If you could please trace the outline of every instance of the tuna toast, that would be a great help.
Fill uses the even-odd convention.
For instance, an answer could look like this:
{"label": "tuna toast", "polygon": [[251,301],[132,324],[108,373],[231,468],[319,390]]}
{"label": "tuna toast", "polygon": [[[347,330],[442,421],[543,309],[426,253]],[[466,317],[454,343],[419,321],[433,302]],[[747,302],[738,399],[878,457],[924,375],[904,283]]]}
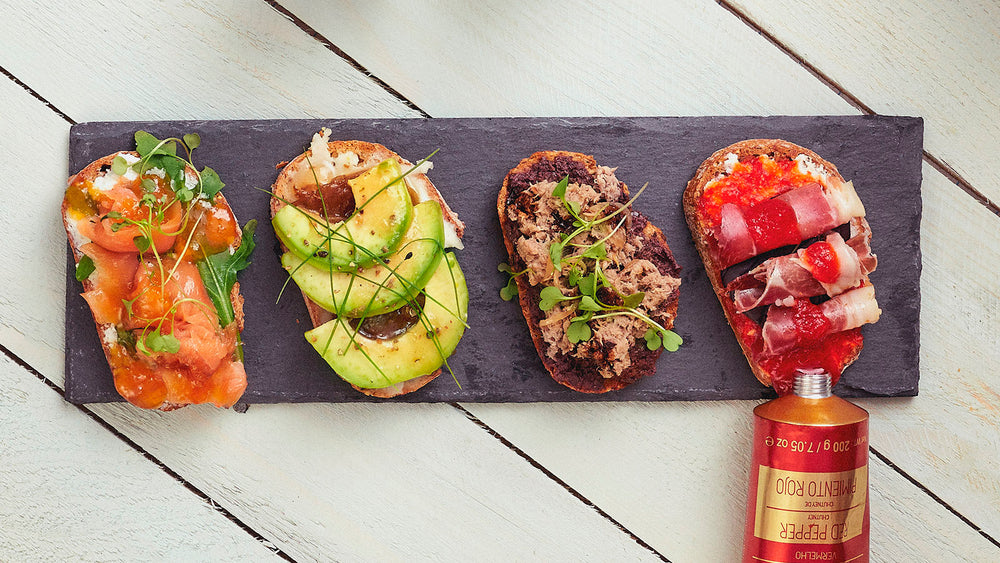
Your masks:
{"label": "tuna toast", "polygon": [[614,213],[629,202],[629,187],[616,179],[612,169],[598,165],[592,156],[562,151],[537,152],[516,165],[507,175],[497,197],[498,216],[511,267],[515,275],[519,300],[532,340],[546,370],[558,382],[579,392],[598,393],[617,390],[654,373],[662,348],[650,349],[643,337],[648,327],[627,314],[589,322],[589,338],[572,343],[566,333],[579,311],[576,299],[564,301],[544,312],[540,307],[542,288],[557,286],[563,295],[579,297],[580,289],[572,284],[567,263],[584,264],[578,275],[593,274],[598,267],[612,285],[598,288],[595,300],[620,307],[624,295],[646,294],[637,310],[669,332],[676,316],[680,283],[678,267],[661,231],[629,205],[608,222],[570,242],[590,246],[603,237],[606,257],[592,261],[574,258],[574,250],[566,250],[558,269],[553,263],[550,245],[575,229],[565,204],[552,194],[555,186],[564,178],[568,178],[565,199],[579,205],[580,215],[596,218]]}

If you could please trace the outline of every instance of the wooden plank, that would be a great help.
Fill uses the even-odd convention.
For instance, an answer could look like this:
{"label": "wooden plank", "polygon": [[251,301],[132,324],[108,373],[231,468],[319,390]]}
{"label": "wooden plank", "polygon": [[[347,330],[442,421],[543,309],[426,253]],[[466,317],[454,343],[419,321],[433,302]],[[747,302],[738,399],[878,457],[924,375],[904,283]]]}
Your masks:
{"label": "wooden plank", "polygon": [[[526,449],[527,454],[554,471],[591,501],[602,508],[672,561],[699,562],[738,561],[741,553],[754,402],[551,405],[543,410],[530,405],[475,405],[475,412],[497,431]],[[995,559],[1000,551],[990,542],[874,456],[870,461],[873,561],[908,563],[914,561],[987,561]],[[873,421],[873,439],[885,434],[879,420]]]}
{"label": "wooden plank", "polygon": [[872,445],[995,538],[1000,538],[1000,428],[1000,382],[996,377],[1000,356],[1000,291],[996,274],[1000,269],[1000,233],[995,216],[969,198],[954,197],[951,183],[925,164],[924,211],[921,245],[923,251],[921,349],[922,374],[920,396],[911,401],[858,400],[873,416],[873,425],[882,437],[873,439]]}
{"label": "wooden plank", "polygon": [[441,559],[503,560],[658,560],[655,556],[464,417],[461,412],[448,405],[303,404],[299,405],[253,405],[245,415],[206,407],[190,407],[171,413],[140,412],[124,404],[93,405],[93,410],[133,440],[148,447],[165,464],[198,484],[207,494],[271,540],[294,559],[381,560]]}
{"label": "wooden plank", "polygon": [[734,6],[877,113],[925,116],[927,150],[948,164],[995,203],[1000,202],[1000,171],[995,164],[995,155],[1000,149],[1000,53],[1000,4],[991,0],[882,2],[875,0],[797,2],[793,0],[733,0]]}
{"label": "wooden plank", "polygon": [[51,301],[57,297],[52,291],[61,285],[65,288],[66,237],[59,214],[67,177],[66,164],[69,124],[10,80],[0,78],[0,98],[4,99],[5,115],[0,124],[0,213],[4,241],[2,259],[11,261],[9,267],[0,268],[0,283],[4,289],[0,297],[0,342],[34,367],[61,382],[63,367],[63,308]]}
{"label": "wooden plank", "polygon": [[394,14],[383,2],[344,2],[338,11],[308,0],[282,0],[283,5],[433,117],[500,116],[659,115],[854,114],[855,109],[766,43],[761,37],[714,3],[695,0],[630,2],[621,0],[527,3],[494,1],[470,3],[459,8],[450,3],[428,1],[410,4],[405,13]]}
{"label": "wooden plank", "polygon": [[[470,7],[471,14],[449,7],[447,11],[458,13],[449,20],[445,8],[410,11],[445,18],[447,34],[433,33],[438,20],[427,21],[421,16],[415,16],[417,24],[401,28],[397,25],[390,31],[401,33],[406,38],[404,49],[379,47],[385,39],[378,33],[382,29],[370,22],[350,20],[359,13],[374,20],[378,14],[362,6],[337,12],[338,20],[325,32],[314,17],[308,19],[348,52],[419,104],[437,102],[425,108],[434,115],[489,114],[671,113],[850,113],[849,105],[824,87],[817,86],[815,80],[715,5],[706,3],[696,5],[679,3],[662,8],[649,6],[642,8],[609,5],[608,15],[583,9],[580,13],[589,21],[605,16],[604,27],[594,25],[581,34],[581,27],[571,28],[547,42],[529,42],[522,38],[538,36],[536,22],[541,20],[520,8],[486,7],[481,14],[478,7]],[[225,454],[242,452],[239,446],[248,423],[220,423],[224,428],[199,437],[194,451],[180,439],[202,424],[202,420],[182,423],[182,428],[172,427],[174,419],[167,416],[149,415],[151,420],[125,413],[113,423],[120,428],[132,427],[130,435],[157,449],[157,455],[182,455],[183,461],[170,459],[171,466],[183,467],[185,476],[213,485],[233,512],[266,519],[276,538],[295,538],[312,557],[321,556],[312,537],[321,535],[322,525],[295,519],[293,503],[271,513],[260,505],[294,493],[307,500],[327,494],[336,484],[328,482],[319,487],[317,493],[310,489],[295,489],[296,473],[283,474],[272,465],[253,466],[233,481],[225,482],[211,465],[203,465],[195,458],[209,448],[220,448],[214,459],[224,464],[236,458]],[[169,114],[162,109],[165,102],[159,99],[128,99],[123,110],[116,105],[115,96],[130,92],[131,77],[109,76],[100,84],[91,83],[83,96],[75,90],[73,96],[100,98],[101,104],[75,101],[35,74],[28,83],[43,85],[45,96],[59,96],[56,104],[79,103],[83,114],[74,118],[87,119],[113,112],[116,118],[151,118],[184,117],[197,112],[199,117],[229,117],[244,114],[229,90],[220,87],[218,99],[212,99],[212,92],[173,108]],[[421,423],[434,430],[437,423],[447,430],[451,426],[436,421],[437,412],[427,416],[417,407],[418,416],[406,409],[381,409],[367,417],[363,407],[330,413],[327,421],[318,425],[304,414],[316,414],[312,407],[273,407],[279,410],[289,409],[292,414],[274,430],[266,424],[260,428],[277,433],[269,442],[280,459],[282,453],[297,450],[284,442],[306,430],[307,442],[318,443],[327,438],[318,431],[335,432],[347,421],[351,427],[375,425],[382,429],[373,436],[398,444],[396,433]],[[596,438],[574,455],[593,448],[593,444],[617,440],[626,444],[627,453],[638,460],[639,466],[656,469],[655,453],[645,449],[663,434],[663,427],[638,422],[628,425],[624,433],[611,432],[606,421],[594,417],[604,412],[601,406],[580,405],[572,407],[580,410],[591,423],[573,427],[573,432],[583,432]],[[719,493],[713,485],[699,482],[701,475],[718,467],[729,475],[730,483],[740,482],[741,467],[733,452],[720,457],[692,457],[679,466],[677,487],[708,487],[707,492],[685,503],[676,503],[669,509],[671,517],[656,524],[666,527],[686,523],[692,516],[682,508],[706,502],[704,496]],[[3,318],[10,326],[20,328],[25,319],[37,314],[42,319],[60,316],[58,305],[63,286],[60,280],[56,288],[41,278],[35,296],[20,302],[10,302]],[[474,537],[459,532],[472,529],[473,524],[438,520],[434,528],[420,528],[428,537],[413,538],[410,534],[395,544],[396,548],[436,554],[437,543],[449,541],[455,537]],[[978,312],[972,318],[981,324],[970,330],[963,319],[944,317],[940,325],[923,325],[947,333],[951,343],[966,342],[969,349],[988,350],[980,345],[986,338],[979,328],[996,328],[995,310],[984,318]],[[532,435],[527,438],[511,431],[513,442],[533,454],[538,444],[545,445],[538,435],[550,432],[545,425],[529,425],[533,421],[545,421],[549,405],[524,406],[521,414]],[[713,422],[716,411],[685,418],[679,426],[705,441],[731,439],[727,426]],[[688,537],[677,537],[678,549],[711,551],[713,545],[732,541],[733,529],[741,526],[729,511],[721,520],[727,539],[711,536],[696,541]],[[434,454],[435,459],[449,461],[470,442],[476,445],[471,452],[476,455],[489,448],[474,436],[458,434]],[[115,57],[125,46],[115,43],[110,37],[84,38],[93,60],[104,60]],[[956,409],[957,419],[948,423],[954,430],[943,432],[941,441],[948,448],[952,436],[968,427],[984,428],[976,415]],[[84,64],[86,59],[73,57],[72,49],[60,47],[44,71],[57,75],[75,64]],[[0,256],[22,264],[29,256],[17,247],[26,245],[30,231],[15,231],[11,243],[0,250]],[[50,27],[34,45],[48,45],[50,38],[69,32],[71,18],[50,16],[40,18]],[[231,46],[218,47],[219,56],[204,68],[215,72],[229,60],[246,66],[247,60],[241,59],[234,39]],[[27,344],[38,332],[45,339],[44,330],[37,330],[26,336],[24,348],[42,364],[57,365],[61,374],[61,359],[44,350],[30,351]],[[250,111],[271,111],[262,108],[273,96],[275,105],[283,105],[284,90],[260,93],[259,99],[246,100]],[[919,439],[920,428],[899,428],[898,433],[885,435],[884,440],[910,441],[927,450],[927,441]],[[962,370],[973,373],[972,379],[985,382],[989,357],[974,357],[961,360],[971,363]],[[515,463],[512,470],[501,464],[501,470],[489,473],[489,478],[500,482],[496,487],[522,482],[513,476],[524,464]],[[342,43],[338,30],[346,36],[356,22],[368,25],[368,43]],[[595,484],[584,482],[580,490],[600,505],[610,486],[604,481]],[[545,464],[558,475],[572,475],[572,468],[581,466],[570,455]],[[409,498],[433,499],[437,489],[420,488],[420,493],[411,493],[412,487],[393,486],[391,493]],[[613,506],[612,515],[619,518],[632,512],[642,512],[646,499],[636,500]],[[402,443],[400,452],[383,456],[394,461],[419,459],[425,452]],[[909,403],[924,420],[938,420],[933,411],[938,405],[925,403],[921,397]],[[544,505],[549,517],[577,519],[575,510],[557,503]],[[388,521],[398,524],[407,512],[384,508],[387,513],[363,516],[366,521]],[[306,458],[300,472],[324,472],[330,459]],[[940,243],[942,248],[961,247],[969,239],[946,231]],[[615,468],[621,458],[607,457],[599,451],[584,460],[588,466],[610,463]],[[347,445],[343,451],[333,452],[349,460],[361,447],[360,440],[343,437]],[[368,51],[397,70],[393,73],[383,73],[365,58]],[[948,286],[940,285],[941,310],[955,310],[956,300],[947,295]],[[431,62],[438,56],[461,64],[424,67],[408,53]],[[999,261],[993,253],[976,259],[985,271],[995,271]],[[51,244],[53,240],[33,247],[38,251],[60,256],[63,246]],[[968,230],[996,228],[994,224],[974,214]],[[737,406],[722,405],[720,419],[726,421],[725,409],[731,409],[730,415],[746,412],[750,405],[742,403]],[[34,31],[33,24],[23,15],[26,11],[14,13],[19,27]],[[329,89],[350,99],[353,86],[334,85]],[[9,153],[14,163],[35,157],[18,149]],[[477,519],[483,518],[483,510],[464,507],[459,513]],[[252,72],[232,78],[247,88],[252,87]],[[214,4],[209,10],[228,21],[237,18]],[[374,461],[365,461],[360,470],[380,473],[381,466]],[[188,414],[183,417],[229,420],[229,413],[218,416]],[[371,499],[352,497],[348,507],[355,510]],[[926,467],[905,465],[904,469],[921,478]],[[548,63],[551,51],[574,53],[573,60],[567,55]],[[892,403],[879,402],[877,409],[885,409],[885,416],[892,418]],[[902,531],[912,515],[904,514],[895,521]],[[529,497],[546,484],[533,483],[524,494]],[[974,520],[997,503],[989,503],[970,516]],[[283,45],[275,45],[276,55],[260,53],[254,57],[282,56]],[[906,498],[889,484],[887,497]],[[53,163],[64,158],[56,151],[45,152]],[[564,68],[575,68],[581,78],[567,77]],[[53,208],[40,206],[27,211],[39,215]],[[414,478],[418,486],[430,480],[424,473]],[[996,471],[987,467],[986,477],[998,482]],[[442,510],[460,503],[461,498],[448,497],[449,503]],[[660,483],[664,478],[662,472],[656,472],[655,479],[641,481]],[[294,92],[312,85],[297,83],[289,86]],[[946,394],[939,399],[945,403],[957,401],[954,396]],[[973,499],[972,492],[959,483],[961,493]],[[463,72],[474,76],[466,82],[456,79]],[[469,20],[479,24],[468,28],[456,24]],[[3,53],[18,49],[5,41]],[[575,34],[595,39],[591,42],[574,39]],[[946,220],[958,223],[966,219],[950,215]],[[339,469],[336,477],[348,477],[348,469]],[[99,50],[89,44],[98,45],[107,40],[107,49]],[[532,512],[515,505],[511,513]],[[374,477],[363,490],[375,490]],[[676,441],[669,441],[663,448],[678,448]],[[704,426],[721,427],[721,436]],[[308,528],[301,536],[296,534],[299,525]],[[983,450],[974,449],[968,453],[970,459]],[[475,488],[464,490],[477,500]],[[335,546],[345,552],[357,546]],[[478,479],[485,479],[484,469],[479,468]],[[323,547],[337,540],[325,537]],[[954,197],[955,189],[949,185],[948,197]],[[35,10],[52,10],[39,3]],[[633,405],[621,407],[628,410],[643,408]],[[449,48],[460,54],[441,54]],[[415,94],[422,89],[429,94],[419,97]],[[58,332],[58,325],[52,324],[47,329]],[[314,98],[298,96],[300,103]],[[483,20],[497,23],[491,26],[482,25]],[[559,44],[559,49],[548,49],[549,44]],[[385,52],[392,52],[394,61],[389,60]],[[675,56],[680,52],[691,53],[685,57]],[[342,108],[346,105],[333,104],[327,107]],[[149,434],[162,428],[164,434]],[[450,533],[454,526],[460,526],[458,532]],[[402,112],[403,104],[393,109],[389,109]],[[9,32],[5,37],[21,37]],[[168,84],[175,94],[180,90]],[[946,480],[943,468],[938,474]],[[526,65],[530,59],[536,66]],[[366,47],[378,47],[372,52]],[[706,410],[718,405],[706,405]],[[250,496],[245,491],[257,491]],[[358,470],[351,467],[350,475]],[[383,553],[376,547],[372,552]]]}
{"label": "wooden plank", "polygon": [[240,527],[73,406],[23,368],[0,355],[0,426],[3,430],[0,466],[0,561],[87,560],[187,560],[220,559],[279,560],[271,551]]}
{"label": "wooden plank", "polygon": [[126,2],[83,1],[65,5],[32,0],[7,10],[0,22],[0,52],[4,53],[3,67],[78,122],[93,120],[236,118],[415,116],[419,115],[308,35],[264,3],[217,0],[193,3],[175,2],[148,3],[138,7]]}

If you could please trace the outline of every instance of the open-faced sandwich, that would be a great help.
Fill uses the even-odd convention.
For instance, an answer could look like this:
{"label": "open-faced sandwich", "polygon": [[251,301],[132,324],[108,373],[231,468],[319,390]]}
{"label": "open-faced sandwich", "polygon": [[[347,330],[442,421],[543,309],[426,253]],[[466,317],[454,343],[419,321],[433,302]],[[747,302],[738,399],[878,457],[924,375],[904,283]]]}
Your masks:
{"label": "open-faced sandwich", "polygon": [[439,375],[466,329],[468,293],[463,274],[452,248],[460,248],[464,226],[428,178],[429,160],[415,166],[382,145],[359,141],[329,141],[330,130],[325,128],[314,136],[308,150],[284,166],[272,187],[272,223],[283,248],[282,265],[301,290],[314,328],[304,335],[340,377],[365,394],[386,398],[416,391]]}
{"label": "open-faced sandwich", "polygon": [[592,156],[569,152],[544,151],[524,159],[506,175],[497,202],[499,221],[511,264],[501,267],[511,274],[511,283],[500,293],[506,300],[513,297],[515,289],[534,344],[546,369],[557,382],[581,392],[599,393],[620,389],[642,377],[653,374],[662,349],[676,350],[682,339],[671,331],[677,311],[680,281],[679,269],[661,231],[633,208],[627,186],[616,178],[613,169],[598,165]]}
{"label": "open-faced sandwich", "polygon": [[196,134],[161,140],[143,131],[135,133],[137,152],[120,152],[98,159],[70,178],[62,206],[62,217],[76,263],[76,280],[81,280],[118,393],[132,404],[149,409],[172,410],[189,404],[208,403],[230,408],[241,397],[247,385],[240,336],[243,325],[242,299],[235,273],[246,267],[253,247],[253,221],[242,231],[221,191],[223,184],[211,167],[198,171],[191,162],[191,154],[201,141]]}
{"label": "open-faced sandwich", "polygon": [[686,219],[712,285],[755,376],[781,394],[791,391],[796,370],[824,369],[837,381],[843,369],[856,360],[864,346],[860,326],[877,321],[880,313],[868,275],[877,265],[870,246],[871,234],[863,206],[851,182],[844,181],[836,167],[809,150],[786,141],[757,139],[739,142],[716,152],[701,165],[682,196]]}

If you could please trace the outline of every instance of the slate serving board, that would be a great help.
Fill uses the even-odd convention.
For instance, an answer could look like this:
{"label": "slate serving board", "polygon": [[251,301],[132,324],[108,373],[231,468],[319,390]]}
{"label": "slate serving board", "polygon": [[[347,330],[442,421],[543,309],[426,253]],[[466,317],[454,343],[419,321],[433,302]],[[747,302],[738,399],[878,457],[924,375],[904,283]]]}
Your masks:
{"label": "slate serving board", "polygon": [[[337,378],[301,335],[310,325],[301,297],[294,288],[274,303],[286,275],[279,262],[279,249],[268,216],[268,195],[254,188],[268,189],[278,174],[274,164],[298,156],[321,126],[331,127],[334,138],[378,141],[414,162],[439,148],[430,177],[466,224],[465,249],[457,253],[470,289],[469,328],[450,361],[459,385],[446,373],[421,390],[393,401],[418,402],[457,401],[488,402],[760,399],[774,394],[754,379],[712,292],[683,217],[680,195],[700,163],[718,149],[746,138],[782,138],[811,149],[835,164],[846,179],[852,179],[866,207],[880,266],[871,277],[883,312],[880,322],[864,327],[865,347],[859,360],[846,371],[835,391],[847,397],[916,396],[918,388],[922,118],[836,115],[832,117],[520,118],[308,120],[147,122],[97,122],[71,127],[69,168],[72,173],[105,154],[134,148],[133,133],[140,128],[162,138],[196,131],[203,138],[194,162],[213,167],[227,184],[224,192],[242,224],[255,217],[259,223],[252,266],[239,277],[246,302],[245,356],[249,383],[245,403],[373,401]],[[617,167],[617,177],[635,190],[647,181],[650,185],[634,206],[663,230],[683,274],[676,330],[686,341],[678,352],[662,354],[656,374],[619,391],[596,396],[574,392],[550,380],[537,356],[516,302],[502,302],[497,292],[507,281],[496,265],[507,260],[496,214],[496,195],[507,171],[534,151],[557,149],[593,154],[599,164]],[[74,403],[119,401],[78,281],[74,281],[72,256],[67,253],[66,398]]]}

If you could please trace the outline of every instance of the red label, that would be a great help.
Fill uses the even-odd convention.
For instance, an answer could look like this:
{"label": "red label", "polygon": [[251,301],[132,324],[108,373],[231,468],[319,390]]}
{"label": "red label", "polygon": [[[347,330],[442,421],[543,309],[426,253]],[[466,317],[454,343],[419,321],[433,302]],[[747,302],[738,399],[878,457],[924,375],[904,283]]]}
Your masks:
{"label": "red label", "polygon": [[803,562],[864,563],[869,562],[868,452],[867,421],[841,426],[811,426],[781,423],[755,416],[755,430],[744,547],[744,563],[799,563]]}

